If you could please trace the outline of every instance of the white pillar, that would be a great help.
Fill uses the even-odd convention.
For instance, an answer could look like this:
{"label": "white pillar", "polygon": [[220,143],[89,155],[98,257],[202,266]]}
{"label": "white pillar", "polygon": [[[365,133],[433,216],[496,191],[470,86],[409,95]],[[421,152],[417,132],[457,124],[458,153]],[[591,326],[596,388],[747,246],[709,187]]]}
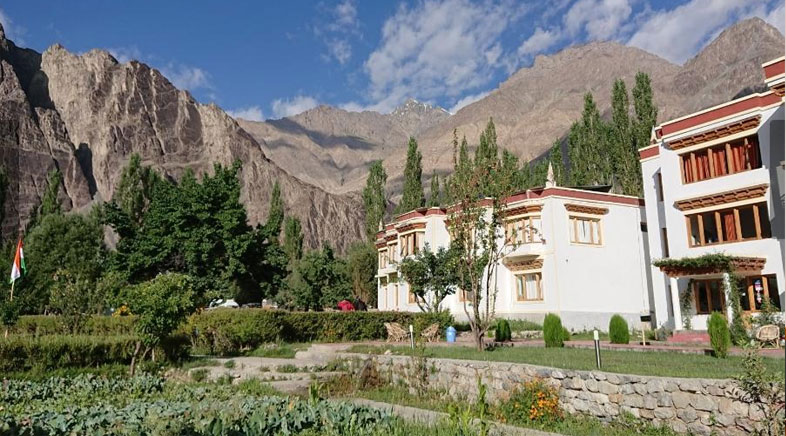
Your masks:
{"label": "white pillar", "polygon": [[674,322],[674,331],[683,330],[681,309],[680,302],[680,291],[677,277],[669,277],[673,312]]}
{"label": "white pillar", "polygon": [[726,313],[728,322],[730,323],[733,315],[732,306],[733,303],[732,298],[736,298],[736,296],[732,295],[730,277],[728,273],[724,271],[723,276],[723,281],[724,291],[726,298]]}

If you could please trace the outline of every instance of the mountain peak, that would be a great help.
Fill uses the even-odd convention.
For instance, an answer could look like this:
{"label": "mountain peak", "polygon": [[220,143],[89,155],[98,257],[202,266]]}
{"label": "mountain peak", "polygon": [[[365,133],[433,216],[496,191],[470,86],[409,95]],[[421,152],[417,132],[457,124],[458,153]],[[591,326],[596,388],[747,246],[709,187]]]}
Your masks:
{"label": "mountain peak", "polygon": [[443,108],[426,103],[421,102],[411,97],[406,99],[406,101],[394,109],[391,113],[391,115],[400,117],[419,116],[435,113],[443,113],[447,116],[448,112]]}

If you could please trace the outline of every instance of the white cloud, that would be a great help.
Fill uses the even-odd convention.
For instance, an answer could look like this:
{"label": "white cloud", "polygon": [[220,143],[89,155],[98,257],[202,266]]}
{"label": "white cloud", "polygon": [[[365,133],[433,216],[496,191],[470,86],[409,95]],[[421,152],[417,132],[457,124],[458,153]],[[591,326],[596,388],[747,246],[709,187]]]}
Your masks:
{"label": "white cloud", "polygon": [[460,99],[447,111],[454,115],[458,111],[464,107],[481,99],[488,95],[491,91],[485,91],[477,94],[468,95]]}
{"label": "white cloud", "polygon": [[327,43],[328,51],[328,58],[333,58],[337,60],[341,65],[345,64],[351,57],[352,53],[352,48],[350,44],[345,40],[341,39],[336,39],[338,40],[333,40]]}
{"label": "white cloud", "polygon": [[26,29],[22,26],[18,25],[0,8],[0,23],[3,27],[6,38],[14,42],[18,46],[24,46],[25,44],[24,36],[26,33]]}
{"label": "white cloud", "polygon": [[119,62],[122,63],[126,63],[132,60],[143,61],[143,55],[139,49],[135,46],[128,47],[122,47],[110,48],[106,50]]}
{"label": "white cloud", "polygon": [[357,8],[352,0],[345,0],[337,5],[334,11],[336,19],[335,23],[337,26],[352,27],[358,27],[357,14]]}
{"label": "white cloud", "polygon": [[177,88],[190,90],[201,89],[213,89],[210,75],[204,69],[171,62],[160,69],[163,75],[167,77]]}
{"label": "white cloud", "polygon": [[[334,59],[342,66],[352,57],[352,46],[350,42],[350,38],[362,38],[355,0],[344,0],[334,7],[327,10],[325,14],[328,18],[328,22],[314,26],[313,30],[316,37],[322,40],[328,51],[321,56],[327,61]],[[319,9],[325,9],[321,5]]]}
{"label": "white cloud", "polygon": [[557,31],[551,30],[545,30],[539,27],[538,27],[532,35],[519,46],[518,53],[521,56],[530,56],[547,50],[559,41],[561,37]]}
{"label": "white cloud", "polygon": [[315,107],[319,104],[315,98],[308,96],[299,95],[291,99],[277,99],[272,102],[271,106],[274,118],[281,118],[295,115]]}
{"label": "white cloud", "polygon": [[370,54],[364,65],[370,81],[368,99],[373,102],[369,108],[383,112],[388,112],[406,98],[413,95],[425,100],[447,96],[456,97],[487,83],[495,70],[504,67],[502,48],[499,43],[500,36],[512,22],[519,18],[525,9],[512,2],[472,2],[468,0],[427,0],[412,7],[402,4],[394,15],[387,19],[383,26],[380,46]]}
{"label": "white cloud", "polygon": [[249,107],[234,109],[236,110],[227,110],[226,112],[232,117],[238,119],[242,119],[252,121],[263,121],[265,120],[263,112],[259,106],[249,106]]}
{"label": "white cloud", "polygon": [[628,41],[629,45],[635,46],[663,57],[673,62],[681,64],[694,55],[710,41],[713,35],[717,35],[724,28],[745,17],[751,15],[756,8],[761,6],[762,2],[743,0],[691,0],[673,9],[657,11],[645,18]]}
{"label": "white cloud", "polygon": [[583,30],[589,40],[606,40],[611,39],[618,35],[621,28],[627,21],[633,11],[629,0],[579,0],[571,6],[564,18],[565,30],[572,36],[576,35]]}
{"label": "white cloud", "polygon": [[778,2],[768,14],[763,17],[764,20],[778,29],[782,34],[786,33],[786,10],[785,6],[783,2]]}

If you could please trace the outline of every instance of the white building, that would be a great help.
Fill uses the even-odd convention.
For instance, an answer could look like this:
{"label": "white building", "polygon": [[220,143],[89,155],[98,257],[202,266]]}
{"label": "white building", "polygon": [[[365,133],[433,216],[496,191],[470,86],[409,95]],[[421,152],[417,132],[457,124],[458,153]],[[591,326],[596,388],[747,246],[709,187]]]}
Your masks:
{"label": "white building", "polygon": [[[574,330],[597,328],[606,330],[611,316],[616,313],[624,316],[632,327],[639,327],[641,314],[649,315],[648,281],[649,266],[643,203],[639,198],[595,191],[555,187],[531,189],[511,196],[506,202],[506,232],[519,238],[518,244],[511,244],[497,271],[496,316],[510,319],[530,319],[540,323],[547,312],[561,315],[563,325]],[[441,208],[423,208],[397,216],[378,233],[376,244],[379,252],[378,297],[380,310],[416,311],[420,310],[406,283],[399,279],[397,264],[403,258],[428,245],[432,250],[450,245],[450,237],[446,223],[450,214]],[[461,292],[446,297],[442,305],[458,319],[467,319]]]}
{"label": "white building", "polygon": [[[767,297],[780,308],[784,307],[784,100],[784,58],[763,64],[768,91],[749,95],[699,112],[666,122],[653,129],[652,145],[640,151],[645,193],[650,255],[652,259],[693,257],[717,252],[736,257],[737,274],[745,277],[742,307],[746,312],[756,312]],[[656,325],[668,325],[681,330],[683,312],[688,311],[693,329],[705,329],[708,316],[712,311],[730,312],[723,273],[719,271],[671,270],[663,272],[653,267],[651,272],[653,285],[653,306]]]}

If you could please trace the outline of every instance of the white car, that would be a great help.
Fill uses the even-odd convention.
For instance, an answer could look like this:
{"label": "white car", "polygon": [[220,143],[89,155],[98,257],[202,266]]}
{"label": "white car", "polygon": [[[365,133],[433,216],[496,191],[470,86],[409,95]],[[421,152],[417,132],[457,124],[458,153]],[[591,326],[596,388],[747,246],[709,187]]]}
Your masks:
{"label": "white car", "polygon": [[234,299],[215,299],[209,303],[207,309],[224,308],[239,308],[240,306],[236,303]]}

